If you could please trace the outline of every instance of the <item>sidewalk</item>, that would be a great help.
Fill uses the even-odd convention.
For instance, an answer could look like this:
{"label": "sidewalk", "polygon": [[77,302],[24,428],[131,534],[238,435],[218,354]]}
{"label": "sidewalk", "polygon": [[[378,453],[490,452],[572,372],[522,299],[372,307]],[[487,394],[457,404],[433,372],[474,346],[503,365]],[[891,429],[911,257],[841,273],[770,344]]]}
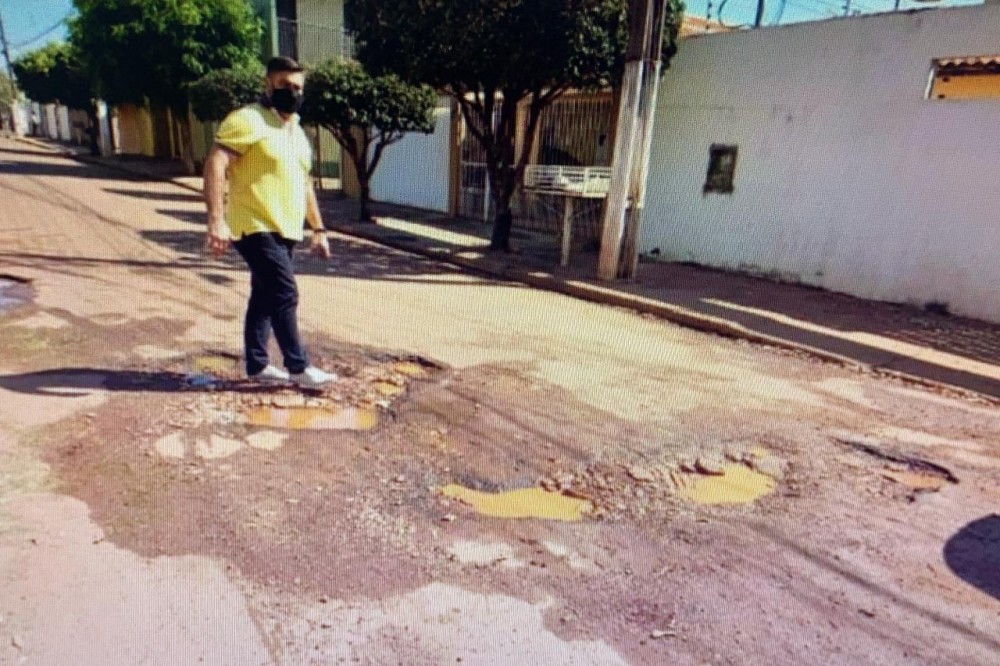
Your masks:
{"label": "sidewalk", "polygon": [[[560,268],[558,238],[515,229],[512,239],[514,253],[506,255],[487,253],[490,225],[468,220],[456,220],[441,214],[382,204],[372,205],[377,224],[358,224],[356,220],[356,203],[327,192],[320,195],[326,225],[336,231],[473,270],[600,303],[632,309],[696,329],[809,354],[830,361],[894,376],[940,388],[955,388],[1000,401],[1000,326],[972,319],[926,312],[915,307],[868,301],[826,291],[678,263],[641,263],[638,280],[628,283],[607,283],[596,280],[596,253],[576,253],[569,267]],[[157,179],[168,179],[186,188],[201,192],[201,178],[183,176],[175,163],[145,158],[96,158],[75,153],[77,159]]]}

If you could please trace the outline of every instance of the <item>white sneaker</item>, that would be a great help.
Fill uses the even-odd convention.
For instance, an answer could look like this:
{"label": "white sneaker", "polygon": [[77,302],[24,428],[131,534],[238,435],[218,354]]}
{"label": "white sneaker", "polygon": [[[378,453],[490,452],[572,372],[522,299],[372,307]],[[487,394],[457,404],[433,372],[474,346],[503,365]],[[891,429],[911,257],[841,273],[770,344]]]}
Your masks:
{"label": "white sneaker", "polygon": [[318,388],[337,381],[340,378],[335,374],[326,372],[314,366],[309,366],[301,373],[294,374],[290,375],[290,379],[301,387],[306,388]]}
{"label": "white sneaker", "polygon": [[286,371],[272,365],[268,365],[260,372],[252,375],[248,375],[248,379],[255,381],[270,382],[288,382],[290,379],[290,374]]}

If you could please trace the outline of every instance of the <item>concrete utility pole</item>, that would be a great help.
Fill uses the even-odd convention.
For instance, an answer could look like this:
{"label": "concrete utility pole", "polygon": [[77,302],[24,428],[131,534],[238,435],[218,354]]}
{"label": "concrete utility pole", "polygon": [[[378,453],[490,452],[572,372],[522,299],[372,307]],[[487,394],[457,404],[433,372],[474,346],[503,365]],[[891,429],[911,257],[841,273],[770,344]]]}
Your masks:
{"label": "concrete utility pole", "polygon": [[629,40],[613,158],[611,184],[604,215],[602,242],[597,275],[604,280],[634,277],[637,266],[637,245],[641,224],[659,77],[663,33],[667,0],[629,0]]}
{"label": "concrete utility pole", "polygon": [[2,15],[0,15],[0,46],[2,46],[3,52],[5,59],[7,72],[9,77],[13,82],[14,76],[8,42],[6,36]]}

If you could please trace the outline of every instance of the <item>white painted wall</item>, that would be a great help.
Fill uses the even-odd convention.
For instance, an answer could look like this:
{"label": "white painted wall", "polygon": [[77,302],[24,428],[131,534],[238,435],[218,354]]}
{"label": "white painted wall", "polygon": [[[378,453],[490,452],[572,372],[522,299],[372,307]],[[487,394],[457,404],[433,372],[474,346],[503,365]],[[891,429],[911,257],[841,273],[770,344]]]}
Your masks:
{"label": "white painted wall", "polygon": [[58,137],[61,141],[69,142],[73,140],[73,135],[72,131],[70,115],[68,107],[58,105],[56,108],[56,113]]}
{"label": "white painted wall", "polygon": [[435,128],[432,134],[411,133],[399,142],[386,149],[372,180],[372,196],[373,200],[447,213],[449,208],[450,111],[450,102],[442,99],[435,111]]}
{"label": "white painted wall", "polygon": [[[1000,54],[1000,5],[990,5],[853,18],[710,36],[684,41],[661,85],[641,249],[645,254],[657,247],[666,259],[692,261],[718,267],[766,272],[866,298],[923,304],[932,300],[947,303],[952,311],[1000,323],[1000,100],[936,101],[924,99],[933,57]],[[702,194],[711,143],[731,143],[740,146],[733,195]]]}
{"label": "white painted wall", "polygon": [[53,104],[47,104],[42,106],[42,121],[44,128],[44,134],[47,138],[54,139],[59,139],[56,106]]}

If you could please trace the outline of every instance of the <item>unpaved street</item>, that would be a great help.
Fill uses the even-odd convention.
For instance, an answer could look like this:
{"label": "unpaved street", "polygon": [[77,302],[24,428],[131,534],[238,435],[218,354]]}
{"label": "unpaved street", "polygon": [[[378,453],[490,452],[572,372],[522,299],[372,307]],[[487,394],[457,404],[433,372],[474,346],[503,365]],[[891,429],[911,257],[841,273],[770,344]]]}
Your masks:
{"label": "unpaved street", "polygon": [[[217,262],[202,255],[203,206],[196,194],[170,184],[135,180],[0,138],[0,664],[713,664],[995,664],[1000,649],[1000,408],[790,354],[703,334],[635,314],[484,278],[346,237],[338,238],[329,264],[300,255],[301,323],[312,355],[345,379],[322,396],[260,388],[239,380],[242,310],[249,278],[234,252]],[[470,504],[491,494],[527,488],[547,490],[540,501],[575,500],[583,520],[495,517]]]}

